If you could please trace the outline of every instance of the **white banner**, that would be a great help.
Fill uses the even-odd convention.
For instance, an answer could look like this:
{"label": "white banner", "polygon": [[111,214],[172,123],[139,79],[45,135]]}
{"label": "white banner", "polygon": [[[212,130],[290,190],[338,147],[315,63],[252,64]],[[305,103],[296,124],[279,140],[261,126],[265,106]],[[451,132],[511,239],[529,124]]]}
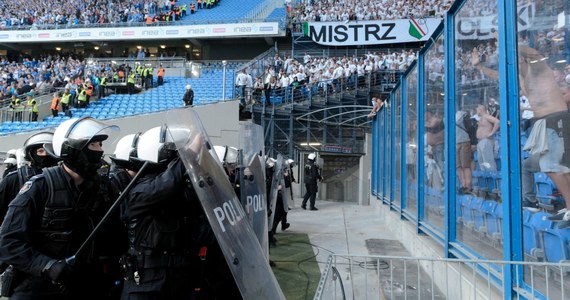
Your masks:
{"label": "white banner", "polygon": [[427,41],[436,28],[441,23],[441,19],[437,18],[429,18],[427,19],[403,19],[387,21],[361,21],[339,22],[317,22],[305,23],[303,27],[304,34],[309,37],[315,42],[322,45],[335,46],[372,45]]}
{"label": "white banner", "polygon": [[[483,40],[495,38],[493,33],[498,27],[498,15],[485,16],[479,17],[461,17],[460,15],[455,17],[455,26],[456,38],[462,40],[468,39],[477,40]],[[531,29],[533,18],[534,20],[534,4],[530,4],[517,7],[517,31],[522,31]]]}
{"label": "white banner", "polygon": [[241,36],[248,37],[253,36],[264,37],[273,35],[277,35],[279,31],[277,22],[265,22],[262,23],[209,24],[181,26],[151,26],[137,27],[103,28],[74,28],[43,30],[28,30],[0,31],[0,43],[19,42],[50,42],[59,41],[63,42],[92,41],[133,40],[158,39],[203,38],[232,37],[237,37]]}

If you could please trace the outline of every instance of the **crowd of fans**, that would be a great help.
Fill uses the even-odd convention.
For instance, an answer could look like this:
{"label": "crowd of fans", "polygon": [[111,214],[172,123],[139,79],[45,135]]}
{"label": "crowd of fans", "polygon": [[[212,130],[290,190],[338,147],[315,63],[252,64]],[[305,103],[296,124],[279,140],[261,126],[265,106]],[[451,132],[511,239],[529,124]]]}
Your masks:
{"label": "crowd of fans", "polygon": [[300,23],[308,21],[313,22],[360,21],[406,19],[411,17],[415,18],[442,17],[452,4],[452,0],[418,0],[410,1],[388,0],[383,1],[371,0],[330,0],[326,1],[312,0],[300,0],[290,14],[293,23]]}
{"label": "crowd of fans", "polygon": [[[246,90],[252,90],[252,102],[268,102],[271,95],[291,97],[297,100],[307,94],[309,89],[313,94],[334,93],[346,89],[352,89],[359,85],[364,84],[368,80],[384,80],[396,82],[396,72],[388,72],[390,78],[368,78],[367,74],[374,74],[378,71],[404,71],[417,57],[414,50],[403,50],[382,53],[370,51],[366,54],[359,57],[355,56],[331,57],[315,56],[305,53],[301,61],[289,56],[282,57],[278,54],[265,61],[265,69],[262,74],[249,75],[244,69],[244,75],[236,76],[236,84],[239,94],[244,95]],[[250,76],[249,80],[242,76]]]}
{"label": "crowd of fans", "polygon": [[196,9],[213,7],[220,1],[216,0],[199,0],[185,2],[181,1],[177,2],[173,0],[131,0],[127,1],[119,0],[69,0],[65,1],[43,0],[31,0],[27,1],[0,1],[0,28],[11,28],[23,26],[42,27],[40,26],[64,27],[82,25],[90,25],[111,23],[140,22],[150,23],[161,21],[176,21],[188,14],[192,7]]}
{"label": "crowd of fans", "polygon": [[58,55],[54,56],[48,55],[37,59],[33,58],[21,57],[16,61],[10,61],[5,57],[0,57],[0,100],[7,101],[13,96],[21,97],[30,92],[46,93],[52,91],[54,88],[63,87],[68,79],[83,76],[84,66],[84,62],[80,59],[71,55]]}

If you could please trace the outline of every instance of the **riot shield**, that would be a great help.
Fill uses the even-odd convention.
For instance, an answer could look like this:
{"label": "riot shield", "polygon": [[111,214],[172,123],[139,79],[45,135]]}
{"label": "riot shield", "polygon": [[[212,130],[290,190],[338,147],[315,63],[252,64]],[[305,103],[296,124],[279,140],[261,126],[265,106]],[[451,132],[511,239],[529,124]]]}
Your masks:
{"label": "riot shield", "polygon": [[175,138],[177,149],[180,157],[186,168],[197,195],[238,287],[244,299],[285,299],[285,298],[265,257],[261,247],[247,219],[244,211],[213,150],[213,145],[210,141],[196,112],[192,109],[184,108],[169,111],[166,115],[166,120],[170,135],[184,138]]}
{"label": "riot shield", "polygon": [[[271,183],[271,192],[269,197],[270,201],[269,208],[272,213],[269,217],[268,224],[273,224],[274,217],[276,209],[276,204],[278,193],[278,188],[281,182],[283,175],[282,171],[283,163],[283,158],[281,154],[278,154],[275,164],[274,168],[275,168]],[[284,189],[284,184],[283,187]]]}
{"label": "riot shield", "polygon": [[240,183],[241,201],[242,205],[262,248],[267,259],[269,259],[268,231],[267,216],[267,207],[265,177],[265,165],[262,161],[264,149],[264,145],[263,128],[259,125],[251,123],[243,123],[240,127],[240,144],[241,154]]}
{"label": "riot shield", "polygon": [[290,206],[292,202],[291,195],[291,187],[286,187],[286,182],[285,184],[286,176],[287,173],[289,177],[291,171],[288,165],[289,164],[285,162],[283,168],[283,175],[281,181],[282,191],[283,207],[285,212],[288,212]]}

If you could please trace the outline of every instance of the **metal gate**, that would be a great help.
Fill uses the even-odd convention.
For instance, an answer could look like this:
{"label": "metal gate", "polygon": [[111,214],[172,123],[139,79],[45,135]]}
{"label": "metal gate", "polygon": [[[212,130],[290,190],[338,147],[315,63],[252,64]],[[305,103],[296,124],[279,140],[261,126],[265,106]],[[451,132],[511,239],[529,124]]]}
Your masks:
{"label": "metal gate", "polygon": [[[332,300],[337,299],[491,299],[570,299],[570,263],[515,262],[478,260],[423,258],[388,256],[365,256],[333,254],[329,256],[322,274],[314,299]],[[512,282],[510,291],[504,291],[505,282]]]}

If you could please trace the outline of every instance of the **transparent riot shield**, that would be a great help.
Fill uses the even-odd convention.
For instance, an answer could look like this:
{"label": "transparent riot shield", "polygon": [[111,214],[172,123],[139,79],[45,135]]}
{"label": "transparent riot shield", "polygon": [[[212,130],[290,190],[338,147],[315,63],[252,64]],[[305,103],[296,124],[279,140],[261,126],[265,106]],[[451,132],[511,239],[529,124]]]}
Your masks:
{"label": "transparent riot shield", "polygon": [[221,248],[238,287],[244,299],[285,299],[284,295],[280,288],[241,205],[217,158],[210,141],[196,112],[192,109],[184,108],[169,111],[166,116],[166,121],[171,135],[176,142],[176,146],[180,157],[187,169],[190,178],[213,231]]}
{"label": "transparent riot shield", "polygon": [[243,207],[267,259],[269,258],[267,211],[266,189],[265,182],[265,163],[263,162],[264,152],[264,143],[263,128],[259,125],[251,123],[242,123],[240,126],[240,146],[241,152],[240,175],[240,189],[241,195],[240,199]]}
{"label": "transparent riot shield", "polygon": [[292,202],[291,195],[291,187],[286,187],[286,180],[287,180],[286,176],[290,176],[291,171],[288,165],[285,160],[283,167],[283,175],[281,181],[282,191],[283,207],[285,212],[288,212],[290,206]]}
{"label": "transparent riot shield", "polygon": [[281,182],[283,175],[282,170],[283,172],[283,157],[279,153],[276,159],[274,172],[271,183],[271,190],[269,198],[270,202],[269,207],[270,211],[272,212],[268,220],[268,224],[273,224],[274,217],[276,209],[276,204],[278,193],[278,188]]}

